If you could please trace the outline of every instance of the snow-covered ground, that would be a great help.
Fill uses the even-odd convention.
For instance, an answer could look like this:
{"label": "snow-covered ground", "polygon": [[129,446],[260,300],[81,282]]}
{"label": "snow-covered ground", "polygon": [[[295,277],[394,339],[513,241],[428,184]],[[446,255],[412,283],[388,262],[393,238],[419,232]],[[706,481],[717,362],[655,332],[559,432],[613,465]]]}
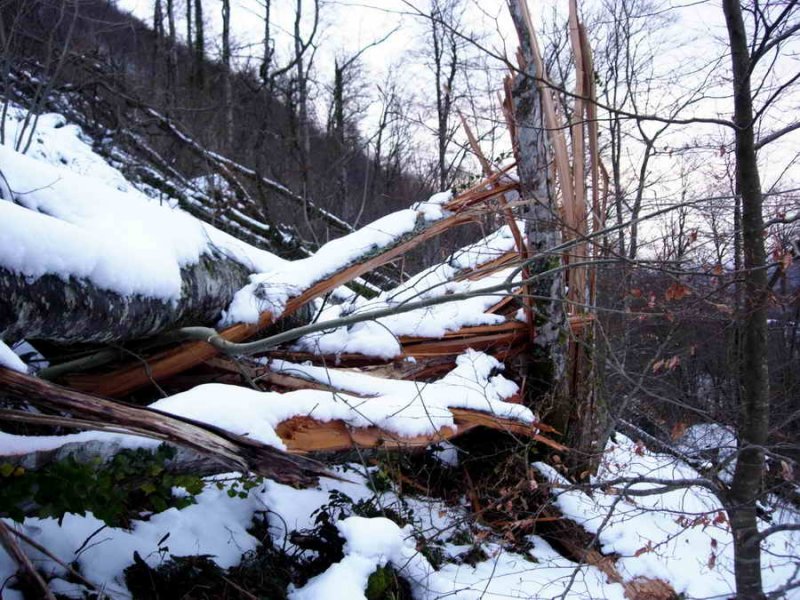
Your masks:
{"label": "snow-covered ground", "polygon": [[[368,576],[379,566],[390,564],[409,582],[415,598],[422,600],[441,598],[497,599],[514,598],[623,598],[623,586],[611,582],[595,567],[578,565],[560,555],[542,538],[530,535],[531,548],[526,554],[506,550],[502,541],[484,530],[480,544],[486,558],[471,566],[455,558],[468,549],[454,534],[470,524],[467,502],[451,507],[431,498],[405,497],[405,507],[413,509],[413,520],[402,528],[385,517],[365,518],[353,514],[335,524],[346,541],[345,558],[291,593],[291,597],[305,600],[362,599]],[[257,511],[269,511],[270,533],[279,547],[291,544],[286,535],[292,531],[313,529],[316,511],[330,502],[332,492],[344,493],[355,502],[370,499],[384,509],[403,505],[394,490],[375,494],[368,482],[375,469],[351,465],[333,470],[343,480],[323,479],[315,489],[295,489],[268,480],[251,489],[246,498],[229,497],[226,486],[207,485],[195,504],[181,510],[173,508],[134,522],[130,530],[107,527],[83,548],[84,540],[104,524],[93,516],[66,515],[61,525],[54,519],[27,518],[23,525],[5,521],[39,542],[66,563],[76,560],[86,578],[118,597],[127,596],[122,571],[131,564],[134,550],[153,567],[173,556],[209,554],[220,567],[232,567],[259,542],[247,531]],[[555,502],[564,514],[597,535],[604,552],[618,554],[617,567],[626,582],[638,576],[663,578],[687,598],[727,598],[733,591],[731,535],[718,502],[701,488],[690,488],[662,495],[634,499],[598,492],[593,499],[577,491],[558,492]],[[642,475],[653,477],[692,478],[698,473],[672,457],[656,454],[619,435],[608,447],[601,478]],[[769,538],[764,555],[764,577],[768,590],[779,587],[796,574],[800,535],[784,532]],[[418,550],[420,538],[439,544],[446,559],[437,571]],[[29,548],[37,566],[57,576],[66,575],[60,565]],[[0,550],[0,581],[14,573],[15,563]],[[773,514],[774,523],[798,519],[797,513],[784,509]],[[57,588],[78,597],[79,586],[61,581]],[[559,476],[543,465],[536,466],[557,484]],[[22,598],[12,590],[5,590],[3,598]],[[237,473],[209,479],[227,481]],[[168,532],[169,543],[159,543]],[[800,597],[797,592],[789,592],[786,597]]]}
{"label": "snow-covered ground", "polygon": [[[604,553],[619,554],[618,567],[625,578],[644,577],[659,578],[670,582],[676,591],[690,598],[725,598],[734,593],[732,537],[726,514],[718,498],[706,488],[694,486],[646,496],[627,496],[617,491],[625,489],[625,484],[616,485],[617,492],[598,489],[592,497],[570,487],[550,465],[536,462],[535,467],[555,485],[554,500],[561,512],[596,535]],[[701,475],[691,466],[670,456],[656,453],[620,434],[616,434],[615,439],[609,442],[598,474],[592,478],[592,484],[616,479],[643,477],[667,481],[700,479]],[[765,589],[775,589],[796,578],[800,567],[800,532],[777,532],[764,542],[762,564]],[[771,523],[761,522],[762,529],[782,523],[799,523],[800,516],[795,507],[782,506],[776,497]],[[658,488],[656,483],[639,483],[630,487],[634,490]],[[800,590],[796,590],[788,596],[800,598]]]}

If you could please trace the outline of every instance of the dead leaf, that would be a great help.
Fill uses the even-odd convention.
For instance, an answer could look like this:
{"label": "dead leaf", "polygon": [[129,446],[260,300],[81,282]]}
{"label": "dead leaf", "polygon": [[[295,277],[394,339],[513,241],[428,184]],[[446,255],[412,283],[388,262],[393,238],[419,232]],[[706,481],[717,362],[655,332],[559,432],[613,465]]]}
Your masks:
{"label": "dead leaf", "polygon": [[781,474],[784,480],[789,481],[794,481],[794,471],[792,465],[785,460],[781,460]]}
{"label": "dead leaf", "polygon": [[637,455],[642,456],[646,453],[645,452],[646,447],[642,441],[641,440],[637,440],[635,444],[634,451]]}
{"label": "dead leaf", "polygon": [[673,441],[678,439],[682,437],[686,431],[688,427],[686,423],[678,421],[673,427],[671,433],[671,438]]}
{"label": "dead leaf", "polygon": [[646,553],[652,552],[653,550],[652,541],[648,541],[646,545],[639,549],[634,553],[634,557],[638,557]]}
{"label": "dead leaf", "polygon": [[688,287],[682,283],[676,282],[671,285],[665,292],[665,298],[668,302],[673,300],[678,301],[689,295],[690,291]]}

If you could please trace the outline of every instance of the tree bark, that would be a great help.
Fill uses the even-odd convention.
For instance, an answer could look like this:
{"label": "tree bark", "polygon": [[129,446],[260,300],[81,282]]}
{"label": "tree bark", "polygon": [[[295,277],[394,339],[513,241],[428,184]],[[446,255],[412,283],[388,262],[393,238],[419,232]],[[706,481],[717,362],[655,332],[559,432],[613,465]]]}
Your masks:
{"label": "tree bark", "polygon": [[222,0],[222,17],[223,21],[222,42],[223,83],[224,138],[226,151],[229,153],[233,150],[233,134],[234,124],[231,61],[230,30],[230,0]]}
{"label": "tree bark", "polygon": [[177,74],[177,35],[176,28],[174,0],[167,0],[166,7],[167,11],[168,33],[167,74],[167,105],[169,109],[174,108],[176,98]]}
{"label": "tree bark", "polygon": [[742,342],[739,377],[741,401],[738,434],[739,450],[735,472],[729,495],[729,511],[734,540],[734,558],[737,599],[761,599],[765,597],[762,583],[760,541],[758,535],[757,510],[765,464],[764,448],[768,439],[769,417],[769,387],[767,357],[767,298],[768,288],[763,230],[762,196],[755,144],[753,106],[750,81],[751,61],[741,7],[738,0],[723,0],[722,4],[730,43],[733,80],[737,186],[741,195],[741,239],[744,263],[743,311],[741,315]]}
{"label": "tree bark", "polygon": [[205,83],[205,56],[204,52],[205,48],[203,12],[202,0],[194,0],[195,18],[194,58],[194,80],[196,85],[203,88]]}
{"label": "tree bark", "polygon": [[[526,61],[523,71],[514,78],[512,97],[517,133],[516,153],[521,195],[527,202],[527,213],[524,217],[527,225],[528,255],[534,257],[529,268],[530,276],[542,273],[559,266],[561,262],[560,255],[550,253],[561,241],[560,223],[556,206],[549,190],[548,173],[548,150],[541,103],[541,97],[536,85],[537,69],[533,48],[534,40],[521,2],[508,0],[508,5],[519,37],[522,54]],[[563,407],[566,357],[562,332],[566,331],[566,315],[564,307],[564,282],[560,271],[539,279],[529,293],[549,299],[535,302],[536,326],[536,338],[528,376],[529,403],[535,402],[538,408],[548,404],[557,409]],[[563,411],[556,410],[557,415]]]}
{"label": "tree bark", "polygon": [[74,417],[55,416],[12,409],[0,408],[0,417],[7,421],[59,424],[63,425],[72,419],[72,427],[128,432],[179,445],[215,459],[232,470],[252,472],[290,485],[310,485],[316,482],[318,477],[326,474],[324,465],[306,457],[294,456],[246,437],[233,434],[216,427],[151,409],[108,400],[74,391],[4,368],[0,368],[0,401],[13,404],[32,405],[38,409],[70,414]]}
{"label": "tree bark", "polygon": [[183,268],[181,272],[183,285],[180,299],[176,302],[137,295],[127,296],[99,288],[90,282],[72,277],[66,280],[54,275],[48,274],[31,281],[26,276],[0,267],[0,339],[12,342],[21,339],[39,339],[62,343],[101,343],[118,342],[150,336],[168,329],[200,323],[213,324],[236,292],[247,283],[250,270],[244,265],[233,260],[217,249],[212,249],[211,253],[203,255],[197,263]]}

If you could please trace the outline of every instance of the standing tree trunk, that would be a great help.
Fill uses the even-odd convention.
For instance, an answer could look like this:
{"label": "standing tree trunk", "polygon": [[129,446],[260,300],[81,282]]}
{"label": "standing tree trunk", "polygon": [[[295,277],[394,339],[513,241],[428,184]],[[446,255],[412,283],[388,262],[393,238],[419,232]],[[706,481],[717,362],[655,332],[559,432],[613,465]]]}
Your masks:
{"label": "standing tree trunk", "polygon": [[154,40],[152,62],[152,85],[154,91],[158,89],[158,79],[162,62],[162,50],[164,33],[163,28],[163,9],[161,0],[155,0],[154,4],[153,23]]}
{"label": "standing tree trunk", "polygon": [[308,227],[313,236],[313,230],[309,222],[307,200],[310,194],[309,186],[310,156],[310,135],[308,119],[308,81],[304,55],[305,49],[301,33],[302,0],[297,0],[294,27],[295,67],[296,79],[295,83],[297,122],[297,147],[299,152],[301,176],[302,195],[305,205],[305,219]]}
{"label": "standing tree trunk", "polygon": [[765,465],[764,448],[767,442],[769,423],[769,387],[767,357],[767,295],[768,287],[763,229],[762,196],[755,144],[753,109],[750,78],[751,60],[741,8],[738,0],[723,0],[722,4],[730,43],[733,79],[736,171],[737,185],[741,199],[741,240],[744,262],[743,310],[741,317],[742,346],[740,352],[739,384],[741,401],[738,431],[739,452],[728,501],[734,544],[735,575],[738,599],[761,599],[765,597],[762,583],[760,545],[757,522],[757,507]]}
{"label": "standing tree trunk", "polygon": [[273,42],[271,36],[271,0],[265,0],[264,26],[263,59],[260,74],[263,82],[266,86],[270,80],[270,76],[273,51]]}
{"label": "standing tree trunk", "polygon": [[345,142],[344,77],[345,65],[340,64],[338,58],[334,65],[333,116],[334,134],[339,154],[337,162],[338,166],[337,171],[337,197],[340,207],[345,208],[346,206],[348,193],[347,184],[347,169],[348,161],[345,159],[347,151]]}
{"label": "standing tree trunk", "polygon": [[545,274],[531,286],[530,293],[546,300],[537,300],[534,305],[536,319],[536,339],[529,367],[528,384],[528,403],[535,403],[540,409],[543,404],[558,408],[565,404],[565,345],[562,334],[566,329],[566,315],[564,305],[564,283],[562,273],[558,268],[561,264],[561,256],[550,251],[561,243],[560,221],[554,199],[550,192],[548,178],[548,148],[542,113],[541,97],[535,81],[538,76],[533,47],[534,41],[522,3],[517,0],[508,0],[508,4],[520,42],[520,47],[525,63],[524,70],[514,78],[512,96],[517,135],[516,153],[521,195],[527,202],[527,213],[524,217],[527,225],[528,255],[534,258],[529,269],[530,276]]}
{"label": "standing tree trunk", "polygon": [[224,145],[226,152],[230,152],[233,148],[233,132],[234,126],[231,59],[230,32],[230,0],[222,0],[222,20],[223,24],[222,41],[223,83],[223,103],[224,125]]}
{"label": "standing tree trunk", "polygon": [[447,163],[447,153],[450,143],[450,135],[449,128],[453,97],[453,88],[458,67],[458,50],[457,37],[451,28],[455,7],[453,3],[440,0],[434,0],[432,5],[431,22],[431,38],[433,49],[433,66],[435,79],[436,93],[437,128],[437,170],[439,190],[446,190],[450,177],[450,169]]}
{"label": "standing tree trunk", "polygon": [[167,73],[167,105],[168,109],[174,108],[176,97],[177,71],[177,55],[176,32],[176,27],[174,6],[175,0],[167,0],[166,7],[167,11],[168,31]]}
{"label": "standing tree trunk", "polygon": [[193,7],[192,0],[186,0],[186,37],[186,46],[190,53],[192,52],[193,48]]}
{"label": "standing tree trunk", "polygon": [[205,49],[203,11],[202,0],[194,0],[195,15],[194,13],[195,23],[194,52],[194,81],[199,87],[203,88],[205,83],[205,74],[204,63],[205,57],[204,53]]}

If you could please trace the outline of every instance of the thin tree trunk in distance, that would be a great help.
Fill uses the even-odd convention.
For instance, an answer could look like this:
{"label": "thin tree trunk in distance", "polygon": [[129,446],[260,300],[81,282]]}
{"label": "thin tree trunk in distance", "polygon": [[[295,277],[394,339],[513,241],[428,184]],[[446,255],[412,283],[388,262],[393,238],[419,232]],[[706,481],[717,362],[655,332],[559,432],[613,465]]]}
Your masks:
{"label": "thin tree trunk in distance", "polygon": [[205,83],[204,61],[205,59],[204,53],[205,47],[204,33],[203,12],[202,0],[193,0],[195,11],[194,17],[195,21],[194,58],[194,79],[196,84],[202,88]]}
{"label": "thin tree trunk in distance", "polygon": [[177,71],[177,47],[175,13],[174,6],[176,0],[167,0],[166,7],[167,11],[168,31],[167,73],[167,107],[174,108],[176,97]]}
{"label": "thin tree trunk in distance", "polygon": [[233,132],[234,126],[231,60],[230,31],[230,0],[222,0],[222,18],[223,22],[222,41],[223,85],[224,140],[224,145],[227,152],[231,152],[233,145]]}

